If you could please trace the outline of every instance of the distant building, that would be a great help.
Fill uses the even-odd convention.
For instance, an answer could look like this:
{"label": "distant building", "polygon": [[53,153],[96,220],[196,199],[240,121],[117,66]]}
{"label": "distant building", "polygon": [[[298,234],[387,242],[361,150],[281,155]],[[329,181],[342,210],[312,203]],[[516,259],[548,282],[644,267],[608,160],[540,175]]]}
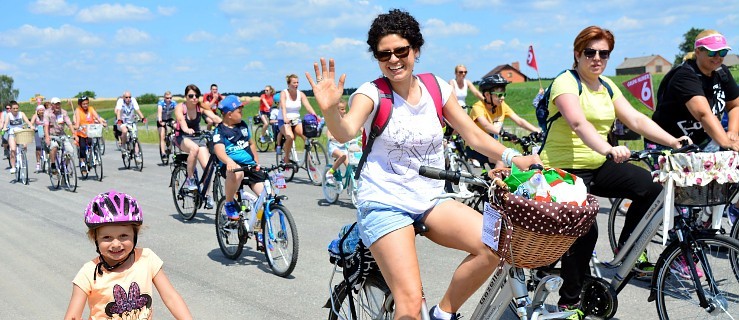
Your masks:
{"label": "distant building", "polygon": [[625,58],[623,62],[616,68],[616,75],[625,75],[642,74],[648,72],[652,74],[666,74],[672,67],[672,63],[659,55],[650,55],[650,56],[631,58]]}
{"label": "distant building", "polygon": [[739,55],[735,54],[728,54],[724,59],[723,64],[724,64],[729,67],[733,67],[735,68],[739,67]]}
{"label": "distant building", "polygon": [[516,83],[528,81],[528,77],[520,72],[520,67],[519,62],[512,62],[511,64],[507,64],[499,65],[494,68],[482,77],[482,78],[496,74],[499,74],[508,81],[512,83]]}

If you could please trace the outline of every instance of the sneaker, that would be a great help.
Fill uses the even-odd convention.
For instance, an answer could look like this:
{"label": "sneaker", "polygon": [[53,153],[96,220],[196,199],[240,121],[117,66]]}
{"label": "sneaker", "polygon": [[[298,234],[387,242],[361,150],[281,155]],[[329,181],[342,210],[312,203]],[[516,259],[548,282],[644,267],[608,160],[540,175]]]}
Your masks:
{"label": "sneaker", "polygon": [[639,257],[635,266],[635,268],[641,271],[651,274],[654,270],[654,266],[652,263],[648,261],[648,258],[646,250],[644,251],[643,251]]}
{"label": "sneaker", "polygon": [[266,143],[266,139],[265,136],[261,136],[260,139],[260,143]]}
{"label": "sneaker", "polygon": [[17,170],[16,169],[15,167],[14,167],[10,169],[10,174],[15,174]]}
{"label": "sneaker", "polygon": [[194,178],[187,178],[185,182],[184,187],[189,191],[197,191],[198,189],[197,183]]}
{"label": "sneaker", "polygon": [[41,171],[40,166],[40,165],[38,162],[36,165],[35,172],[37,173]]}
{"label": "sneaker", "polygon": [[[438,305],[434,305],[429,311],[429,318],[432,320],[439,320],[444,319],[435,316],[436,311],[437,313]],[[461,319],[461,315],[458,313],[454,314],[451,314],[450,320],[456,320]],[[439,309],[439,311],[443,312],[443,311]]]}
{"label": "sneaker", "polygon": [[568,305],[570,306],[564,305],[560,305],[559,307],[560,311],[573,311],[574,313],[567,318],[565,319],[572,320],[581,320],[585,318],[584,312],[580,309],[579,305]]}
{"label": "sneaker", "polygon": [[85,164],[86,163],[80,163],[80,171],[82,175],[83,173],[83,175],[87,173],[87,168]]}
{"label": "sneaker", "polygon": [[[692,279],[691,272],[684,257],[680,256],[675,260],[673,262],[670,266],[670,270],[675,274],[680,277],[684,279]],[[700,267],[701,266],[696,265],[696,272],[699,278],[705,275]]]}
{"label": "sneaker", "polygon": [[212,209],[214,206],[214,202],[211,196],[210,195],[206,195],[205,199],[205,203],[204,208],[207,209]]}
{"label": "sneaker", "polygon": [[729,205],[728,207],[727,214],[729,218],[732,225],[736,223],[737,219],[738,217],[739,219],[739,208],[736,207],[736,205]]}
{"label": "sneaker", "polygon": [[476,159],[472,159],[471,161],[473,166],[476,168],[480,168],[481,166],[480,162]]}
{"label": "sneaker", "polygon": [[50,164],[51,168],[51,174],[53,175],[57,175],[58,173],[56,166],[56,163],[52,163]]}
{"label": "sneaker", "polygon": [[325,177],[326,179],[327,184],[332,185],[336,185],[337,182],[333,172],[327,172]]}
{"label": "sneaker", "polygon": [[236,203],[232,201],[233,202],[227,202],[224,206],[225,211],[227,216],[229,220],[235,221],[239,220],[239,209]]}

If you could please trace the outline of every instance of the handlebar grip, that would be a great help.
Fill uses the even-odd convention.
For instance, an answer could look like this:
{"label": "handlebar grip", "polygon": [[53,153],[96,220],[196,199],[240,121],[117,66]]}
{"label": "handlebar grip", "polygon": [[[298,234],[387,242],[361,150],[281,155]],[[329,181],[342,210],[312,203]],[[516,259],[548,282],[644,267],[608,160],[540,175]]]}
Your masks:
{"label": "handlebar grip", "polygon": [[532,164],[529,168],[529,170],[544,170],[544,167],[540,164]]}
{"label": "handlebar grip", "polygon": [[452,172],[445,170],[437,168],[426,166],[421,166],[419,169],[419,174],[425,177],[438,180],[444,180],[449,181],[454,183],[458,183],[461,176],[459,172]]}

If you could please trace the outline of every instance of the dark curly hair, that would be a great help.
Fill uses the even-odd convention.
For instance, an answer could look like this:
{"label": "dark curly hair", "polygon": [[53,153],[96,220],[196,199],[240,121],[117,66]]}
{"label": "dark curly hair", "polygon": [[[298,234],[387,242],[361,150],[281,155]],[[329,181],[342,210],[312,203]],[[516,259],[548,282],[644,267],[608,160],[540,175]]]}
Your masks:
{"label": "dark curly hair", "polygon": [[367,44],[369,45],[369,51],[373,53],[377,52],[378,43],[382,37],[392,34],[396,34],[407,40],[412,48],[416,51],[420,50],[424,43],[424,39],[420,31],[420,26],[417,20],[407,12],[396,9],[392,9],[386,14],[379,14],[374,20],[368,32]]}

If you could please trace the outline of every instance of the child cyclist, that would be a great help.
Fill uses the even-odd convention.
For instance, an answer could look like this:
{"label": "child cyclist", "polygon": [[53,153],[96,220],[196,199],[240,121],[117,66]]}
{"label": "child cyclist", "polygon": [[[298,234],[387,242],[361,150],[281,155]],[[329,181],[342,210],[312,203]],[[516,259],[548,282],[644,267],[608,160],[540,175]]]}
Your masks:
{"label": "child cyclist", "polygon": [[[361,150],[357,144],[356,139],[352,140],[352,144],[349,148],[344,144],[337,141],[331,133],[331,132],[327,130],[328,146],[328,151],[331,157],[335,159],[331,168],[326,172],[326,179],[327,183],[333,185],[338,184],[334,175],[335,170],[338,169],[341,164],[348,164],[347,157],[352,148],[356,147],[357,151]],[[338,105],[339,112],[342,117],[346,112],[347,103],[342,99]]]}
{"label": "child cyclist", "polygon": [[[242,180],[246,180],[252,190],[258,195],[262,192],[263,184],[267,177],[263,172],[259,170],[257,153],[248,126],[242,119],[242,113],[243,105],[236,96],[230,95],[221,101],[218,106],[222,114],[222,121],[216,128],[213,136],[214,146],[214,151],[219,160],[225,165],[221,167],[226,176],[225,195],[225,203],[224,207],[229,220],[239,220],[239,207],[234,200],[235,194]],[[232,171],[243,166],[253,166],[251,170],[236,172]]]}
{"label": "child cyclist", "polygon": [[95,244],[99,256],[84,264],[73,280],[73,290],[65,319],[81,319],[86,301],[90,310],[89,319],[111,319],[115,318],[138,319],[151,319],[153,314],[152,301],[153,296],[152,283],[155,286],[161,298],[169,310],[176,319],[193,319],[183,299],[171,284],[162,267],[163,261],[148,248],[135,248],[143,219],[143,213],[137,201],[130,195],[114,191],[98,194],[90,201],[83,215],[88,229],[87,235]]}

